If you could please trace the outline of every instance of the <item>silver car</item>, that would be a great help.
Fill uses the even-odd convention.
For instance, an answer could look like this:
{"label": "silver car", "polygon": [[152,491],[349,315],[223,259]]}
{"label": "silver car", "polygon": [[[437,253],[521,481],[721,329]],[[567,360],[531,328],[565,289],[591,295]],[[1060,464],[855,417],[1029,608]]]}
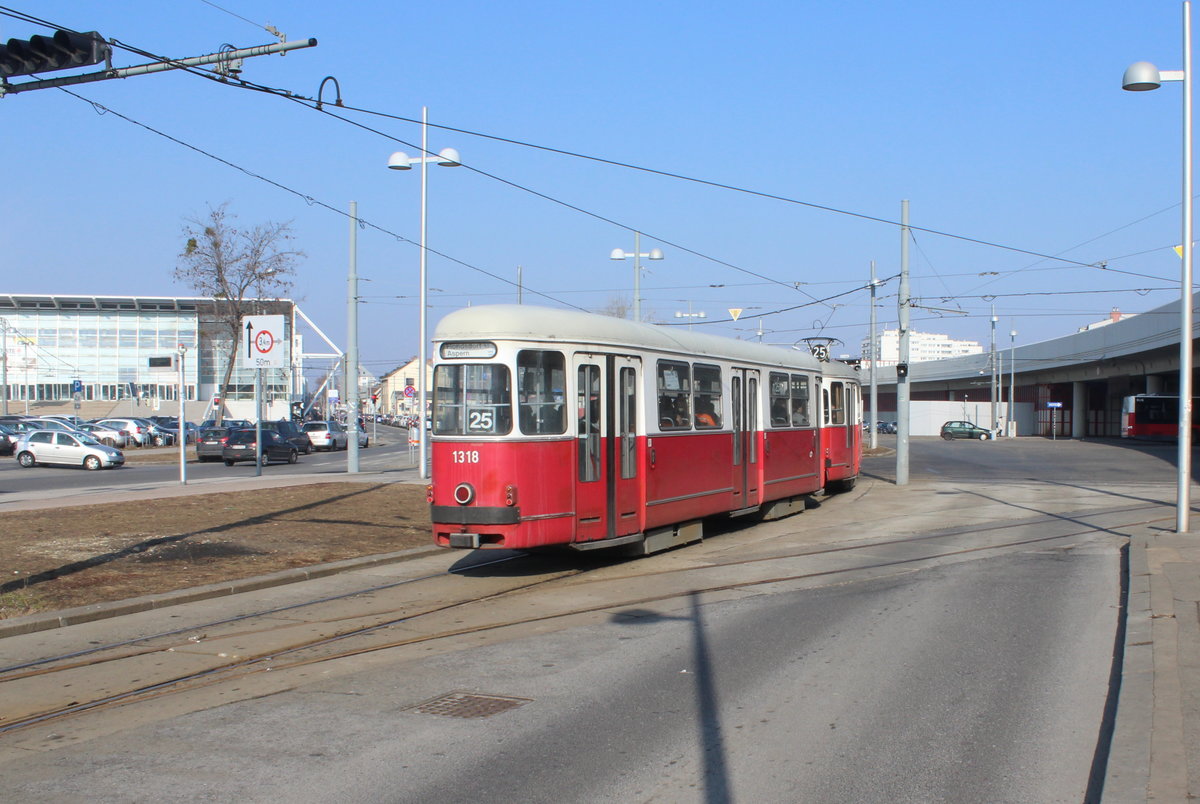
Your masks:
{"label": "silver car", "polygon": [[42,464],[54,464],[72,466],[81,466],[89,470],[122,466],[125,461],[123,453],[119,450],[102,444],[87,434],[45,430],[39,430],[26,433],[17,444],[16,455],[19,465],[27,468]]}
{"label": "silver car", "polygon": [[303,430],[308,436],[315,450],[325,450],[330,451],[347,449],[349,435],[340,423],[333,421],[312,421],[303,423]]}
{"label": "silver car", "polygon": [[127,447],[129,443],[129,435],[126,430],[87,422],[77,425],[77,429],[90,435],[103,444],[120,449]]}

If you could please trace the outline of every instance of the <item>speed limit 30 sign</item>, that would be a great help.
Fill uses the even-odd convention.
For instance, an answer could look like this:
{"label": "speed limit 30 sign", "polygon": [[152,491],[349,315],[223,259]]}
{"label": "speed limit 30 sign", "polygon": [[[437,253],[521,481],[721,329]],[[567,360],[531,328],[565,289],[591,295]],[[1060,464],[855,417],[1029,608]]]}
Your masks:
{"label": "speed limit 30 sign", "polygon": [[239,366],[246,368],[281,368],[286,366],[286,348],[284,344],[284,315],[261,315],[259,316],[243,316],[241,327],[241,341],[239,349]]}

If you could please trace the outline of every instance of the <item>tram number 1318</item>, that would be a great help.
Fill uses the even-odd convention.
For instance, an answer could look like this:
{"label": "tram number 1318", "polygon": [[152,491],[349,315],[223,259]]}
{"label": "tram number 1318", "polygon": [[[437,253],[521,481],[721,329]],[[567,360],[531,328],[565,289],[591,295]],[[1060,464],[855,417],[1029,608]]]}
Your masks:
{"label": "tram number 1318", "polygon": [[476,450],[456,450],[451,453],[452,457],[452,462],[458,464],[470,464],[479,463],[479,452]]}

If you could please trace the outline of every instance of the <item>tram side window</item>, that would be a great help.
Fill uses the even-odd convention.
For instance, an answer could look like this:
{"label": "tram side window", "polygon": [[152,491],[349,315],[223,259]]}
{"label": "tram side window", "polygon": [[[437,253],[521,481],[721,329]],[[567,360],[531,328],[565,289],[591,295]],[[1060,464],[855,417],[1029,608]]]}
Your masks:
{"label": "tram side window", "polygon": [[843,382],[833,382],[830,387],[831,399],[831,416],[833,425],[846,425],[846,408],[845,387]]}
{"label": "tram side window", "polygon": [[657,383],[659,422],[660,430],[672,430],[689,429],[691,425],[690,398],[691,394],[690,365],[684,362],[660,360],[657,367]]}
{"label": "tram side window", "polygon": [[713,429],[720,428],[722,424],[721,410],[722,400],[721,372],[718,366],[695,364],[693,368],[695,424],[697,429]]}
{"label": "tram side window", "polygon": [[562,352],[534,350],[522,350],[517,357],[518,391],[518,414],[521,433],[532,435],[564,434],[566,430],[566,421],[564,399],[565,373],[565,360]]}
{"label": "tram side window", "polygon": [[771,372],[769,376],[769,389],[770,423],[771,427],[789,427],[790,415],[789,409],[790,401],[789,375],[783,373]]}
{"label": "tram side window", "polygon": [[791,415],[791,425],[798,427],[811,427],[809,381],[809,377],[805,375],[791,375],[790,380]]}
{"label": "tram side window", "polygon": [[512,426],[510,374],[508,367],[500,364],[440,364],[435,368],[433,411],[433,431],[440,435],[502,435],[511,431]]}

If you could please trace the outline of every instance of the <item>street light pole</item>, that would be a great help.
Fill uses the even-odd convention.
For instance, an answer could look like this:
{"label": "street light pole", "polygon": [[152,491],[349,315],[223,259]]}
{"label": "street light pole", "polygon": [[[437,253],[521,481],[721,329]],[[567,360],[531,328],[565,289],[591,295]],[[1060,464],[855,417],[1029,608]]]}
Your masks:
{"label": "street light pole", "polygon": [[619,260],[632,257],[634,261],[634,281],[633,320],[642,321],[640,309],[640,275],[641,271],[640,258],[646,258],[652,260],[662,260],[664,256],[662,250],[658,248],[654,248],[645,253],[640,252],[640,232],[635,231],[635,248],[633,252],[626,252],[619,248],[613,249],[610,255],[610,259]]}
{"label": "street light pole", "polygon": [[1010,381],[1006,419],[1006,432],[1011,431],[1013,438],[1018,434],[1013,419],[1015,396],[1015,338],[1018,333],[1014,328],[1010,333]]}
{"label": "street light pole", "polygon": [[995,306],[992,304],[991,327],[991,340],[990,344],[991,354],[991,374],[989,386],[989,395],[991,399],[991,424],[990,428],[994,434],[998,429],[998,400],[1000,384],[998,368],[996,345],[996,330],[997,318],[995,314]]}
{"label": "street light pole", "polygon": [[1177,481],[1176,532],[1183,533],[1190,531],[1190,491],[1192,423],[1192,287],[1193,265],[1193,173],[1191,68],[1192,64],[1190,0],[1183,1],[1183,70],[1160,71],[1150,62],[1136,62],[1125,71],[1122,83],[1123,90],[1144,91],[1156,89],[1165,81],[1181,81],[1183,85],[1183,183],[1182,258],[1180,300],[1180,352]]}
{"label": "street light pole", "polygon": [[349,244],[347,334],[347,405],[350,412],[349,423],[353,432],[348,439],[347,454],[347,473],[358,473],[360,469],[359,459],[358,428],[359,393],[358,374],[359,359],[357,310],[358,306],[358,280],[356,263],[357,255],[357,235],[358,225],[357,202],[352,200],[349,205],[350,221]]}
{"label": "street light pole", "polygon": [[428,396],[427,369],[428,361],[427,292],[427,167],[430,162],[447,167],[460,166],[459,154],[455,148],[444,148],[435,156],[429,155],[427,139],[427,107],[422,107],[422,127],[421,156],[411,158],[399,151],[392,154],[388,161],[389,169],[408,170],[415,164],[421,164],[421,185],[419,289],[419,327],[420,331],[418,385],[418,425],[419,477],[425,480],[428,476],[428,438],[425,423]]}

